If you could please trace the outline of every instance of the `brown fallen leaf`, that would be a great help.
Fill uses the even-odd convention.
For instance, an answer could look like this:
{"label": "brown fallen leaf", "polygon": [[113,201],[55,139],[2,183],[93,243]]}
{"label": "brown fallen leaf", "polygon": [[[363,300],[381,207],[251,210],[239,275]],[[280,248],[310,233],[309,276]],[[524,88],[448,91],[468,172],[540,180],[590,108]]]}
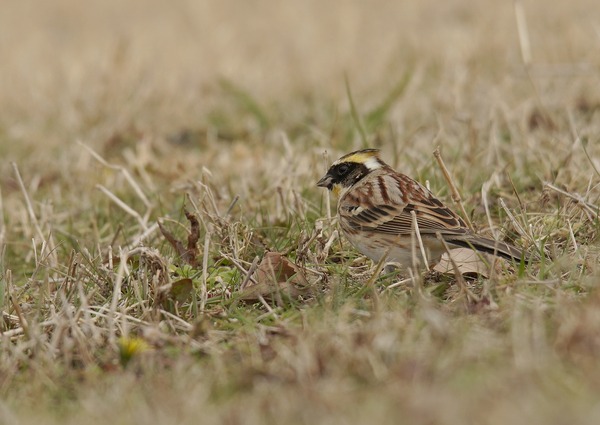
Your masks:
{"label": "brown fallen leaf", "polygon": [[255,300],[262,296],[266,298],[275,298],[278,302],[282,302],[282,296],[293,298],[305,294],[309,291],[309,283],[306,278],[303,269],[293,263],[280,253],[276,252],[267,252],[251,278],[243,288],[239,291],[239,298],[243,300]]}
{"label": "brown fallen leaf", "polygon": [[172,312],[175,311],[175,305],[176,303],[180,304],[190,300],[193,289],[193,281],[189,278],[183,278],[163,285],[159,288],[155,302],[160,305],[168,311]]}
{"label": "brown fallen leaf", "polygon": [[181,303],[189,300],[191,296],[193,288],[193,283],[192,279],[188,278],[184,278],[171,283],[171,287],[169,293],[170,298]]}
{"label": "brown fallen leaf", "polygon": [[[471,275],[489,277],[490,273],[490,269],[489,264],[493,264],[494,267],[498,268],[501,264],[491,256],[487,256],[482,257],[482,254],[474,251],[468,248],[456,248],[449,251],[461,275]],[[441,273],[454,275],[455,271],[452,262],[449,257],[448,252],[445,252],[439,262],[433,267],[433,270]]]}

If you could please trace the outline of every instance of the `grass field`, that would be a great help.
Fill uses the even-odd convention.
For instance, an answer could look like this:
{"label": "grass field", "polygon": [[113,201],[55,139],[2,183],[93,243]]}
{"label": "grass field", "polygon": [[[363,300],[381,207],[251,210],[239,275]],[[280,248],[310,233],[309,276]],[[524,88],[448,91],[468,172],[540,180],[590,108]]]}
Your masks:
{"label": "grass field", "polygon": [[[327,2],[105,0],[101,2],[7,0],[0,7],[0,311],[0,424],[190,424],[195,423],[272,424],[598,424],[600,417],[600,10],[593,0],[500,2],[490,0]],[[314,184],[337,156],[365,146],[379,147],[389,164],[431,186],[432,191],[452,205],[450,191],[432,154],[438,145],[471,219],[482,233],[510,241],[537,258],[525,267],[516,266],[460,284],[453,275],[377,274],[376,265],[358,254],[336,231],[334,201]],[[268,252],[280,253],[305,279],[291,278],[292,296],[268,290],[268,278],[253,273]],[[197,218],[195,230],[184,211]]]}

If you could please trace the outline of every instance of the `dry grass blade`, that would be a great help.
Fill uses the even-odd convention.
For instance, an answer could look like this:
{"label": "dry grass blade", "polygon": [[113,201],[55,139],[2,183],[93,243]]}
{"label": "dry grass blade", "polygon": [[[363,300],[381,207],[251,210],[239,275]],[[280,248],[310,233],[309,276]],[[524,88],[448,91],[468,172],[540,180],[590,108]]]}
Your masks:
{"label": "dry grass blade", "polygon": [[594,220],[599,216],[600,212],[600,207],[599,207],[588,202],[580,195],[576,193],[570,193],[566,191],[561,189],[550,183],[544,183],[544,187],[548,188],[572,200],[579,207],[585,212],[590,220]]}
{"label": "dry grass blade", "polygon": [[143,229],[144,231],[148,230],[147,223],[146,219],[145,219],[136,211],[115,195],[108,189],[102,185],[95,186],[101,191],[118,206],[124,211],[128,214],[135,218]]}
{"label": "dry grass blade", "polygon": [[529,36],[529,32],[527,28],[527,23],[523,6],[521,1],[515,0],[514,3],[514,8],[516,20],[519,39],[519,43],[522,61],[528,67],[531,63],[532,57],[531,50],[531,46]]}
{"label": "dry grass blade", "polygon": [[423,261],[424,266],[429,270],[429,263],[422,239],[418,224],[417,218],[415,210],[411,210],[412,224],[413,229],[412,230],[418,242],[418,243]]}
{"label": "dry grass blade", "polygon": [[474,228],[466,211],[462,202],[462,199],[458,190],[447,168],[444,163],[439,147],[434,150],[433,154],[437,161],[443,173],[445,179],[448,185],[451,190],[451,194],[453,202],[459,206],[462,216],[466,223],[469,229],[474,230]]}
{"label": "dry grass blade", "polygon": [[58,259],[56,253],[54,239],[51,233],[49,235],[46,239],[33,208],[31,200],[21,176],[17,163],[13,162],[11,164],[20,189],[23,195],[26,205],[28,214],[37,235],[42,244],[48,247],[48,255],[50,259],[51,267],[56,268],[58,267]]}
{"label": "dry grass blade", "polygon": [[517,231],[521,237],[527,238],[529,240],[533,243],[535,243],[535,240],[517,220],[507,206],[504,200],[500,197],[499,203],[502,208],[507,215],[513,226]]}
{"label": "dry grass blade", "polygon": [[115,349],[117,348],[117,330],[118,306],[122,296],[122,284],[127,273],[127,267],[128,253],[122,250],[121,250],[119,258],[120,258],[119,265],[115,276],[110,307],[108,314],[109,342],[111,346]]}
{"label": "dry grass blade", "polygon": [[[331,222],[332,217],[331,214],[331,205],[330,190],[325,190],[327,191],[323,191],[325,198],[325,202],[326,214],[328,222]],[[327,151],[323,151],[323,157],[325,164],[324,170],[328,169],[330,165],[329,156]]]}
{"label": "dry grass blade", "polygon": [[4,249],[6,234],[6,225],[4,209],[4,204],[1,187],[0,190],[0,254],[1,256]]}
{"label": "dry grass blade", "polygon": [[11,270],[7,270],[6,275],[6,288],[8,293],[8,297],[15,312],[18,318],[19,323],[24,334],[28,337],[29,331],[29,325],[23,314],[22,310],[14,295],[14,288],[12,288],[12,274]]}
{"label": "dry grass blade", "polygon": [[151,204],[144,192],[135,180],[129,171],[124,167],[117,165],[111,164],[95,151],[92,148],[80,141],[78,141],[78,144],[89,152],[92,156],[95,159],[104,166],[111,169],[122,173],[126,180],[132,188],[136,194],[148,209],[151,209]]}
{"label": "dry grass blade", "polygon": [[159,223],[158,221],[150,226],[145,230],[144,230],[137,236],[133,238],[132,237],[131,243],[127,246],[132,249],[138,246],[144,241],[150,237],[156,230],[160,228]]}
{"label": "dry grass blade", "polygon": [[[208,266],[209,250],[211,238],[211,233],[210,229],[205,233],[204,246],[202,265],[202,275],[201,298],[200,311],[204,313],[208,294],[207,284],[208,274]],[[197,228],[197,221],[196,226]]]}
{"label": "dry grass blade", "polygon": [[494,238],[494,239],[498,240],[498,233],[492,219],[489,206],[488,196],[489,190],[494,180],[498,177],[495,172],[490,179],[485,182],[482,186],[481,191],[482,200],[489,228]]}

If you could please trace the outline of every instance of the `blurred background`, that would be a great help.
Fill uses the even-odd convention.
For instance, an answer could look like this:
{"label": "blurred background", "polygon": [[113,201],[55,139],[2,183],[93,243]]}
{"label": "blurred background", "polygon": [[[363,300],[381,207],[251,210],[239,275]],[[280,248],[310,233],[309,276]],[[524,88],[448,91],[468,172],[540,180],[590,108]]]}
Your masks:
{"label": "blurred background", "polygon": [[[6,0],[0,5],[0,153],[9,154],[14,144],[68,144],[79,138],[94,140],[108,137],[119,128],[134,127],[163,134],[175,134],[182,129],[219,125],[218,109],[232,93],[248,97],[276,110],[268,124],[304,120],[319,113],[300,111],[320,103],[347,110],[346,75],[359,106],[368,109],[409,76],[411,82],[401,103],[390,115],[412,119],[437,108],[430,100],[452,104],[455,109],[478,110],[478,98],[484,106],[492,103],[504,89],[507,78],[516,85],[514,107],[536,96],[524,71],[513,1],[425,0],[421,1],[353,0],[282,2],[267,1],[118,0],[90,1],[65,0]],[[522,2],[530,45],[533,78],[546,105],[570,96],[576,98],[598,84],[600,41],[600,10],[595,0],[556,1],[528,0]],[[460,94],[465,87],[478,91],[473,98]]]}

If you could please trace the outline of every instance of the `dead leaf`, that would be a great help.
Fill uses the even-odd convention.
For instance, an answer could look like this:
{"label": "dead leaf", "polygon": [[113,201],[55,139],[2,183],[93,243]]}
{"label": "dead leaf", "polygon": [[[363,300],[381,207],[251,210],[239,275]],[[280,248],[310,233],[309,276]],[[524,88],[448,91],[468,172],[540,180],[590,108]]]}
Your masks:
{"label": "dead leaf", "polygon": [[192,293],[193,287],[193,283],[192,279],[188,278],[184,278],[177,281],[171,283],[171,287],[169,293],[170,298],[176,301],[181,303],[187,301],[190,297]]}
{"label": "dead leaf", "polygon": [[193,281],[189,278],[182,278],[182,279],[162,285],[158,290],[155,300],[156,304],[161,306],[169,312],[175,312],[176,305],[189,301],[191,297],[193,288]]}
{"label": "dead leaf", "polygon": [[254,300],[260,297],[272,298],[276,297],[279,302],[282,296],[293,298],[308,292],[309,284],[302,269],[289,260],[280,253],[276,252],[267,252],[253,275],[253,279],[249,280],[247,285],[240,292],[240,299],[247,300]]}
{"label": "dead leaf", "polygon": [[[461,275],[474,275],[478,276],[489,277],[490,271],[489,264],[495,264],[493,257],[482,257],[482,254],[468,248],[456,248],[449,251],[452,256],[452,258],[456,264]],[[447,252],[443,254],[442,258],[440,260],[433,268],[433,270],[441,273],[454,275],[455,271]]]}

